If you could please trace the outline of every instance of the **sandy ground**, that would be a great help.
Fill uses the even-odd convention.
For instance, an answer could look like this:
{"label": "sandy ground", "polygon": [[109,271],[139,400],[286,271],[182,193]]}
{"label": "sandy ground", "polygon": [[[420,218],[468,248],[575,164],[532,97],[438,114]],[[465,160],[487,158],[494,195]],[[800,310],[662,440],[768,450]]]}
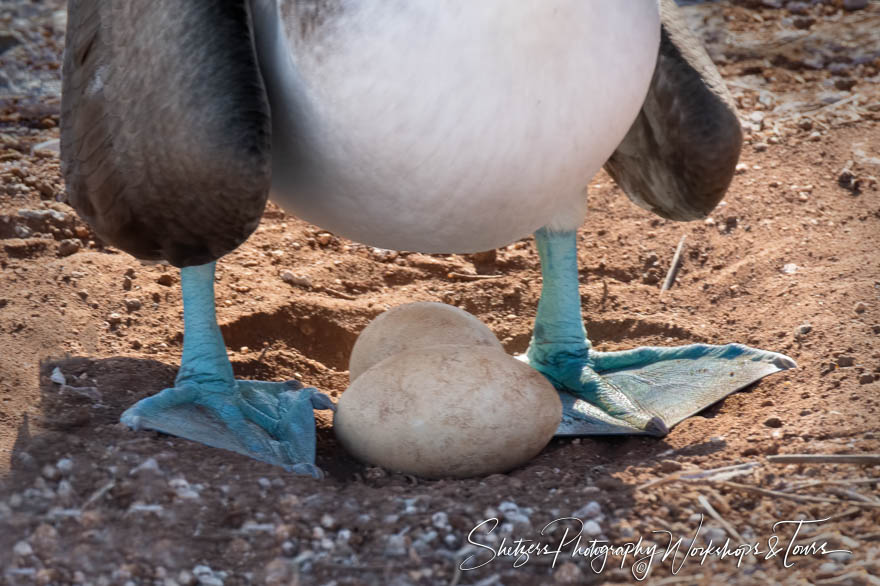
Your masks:
{"label": "sandy ground", "polygon": [[[629,582],[647,576],[647,583],[756,583],[879,584],[880,578],[878,464],[780,463],[767,457],[782,454],[868,454],[880,452],[880,191],[880,1],[852,11],[837,6],[859,2],[723,2],[687,8],[734,93],[748,137],[739,171],[726,200],[707,221],[678,225],[636,209],[604,173],[591,183],[589,219],[580,233],[581,294],[588,331],[600,350],[658,344],[741,342],[791,355],[800,368],[772,376],[678,425],[667,438],[559,439],[520,469],[483,479],[427,481],[361,465],[337,446],[327,419],[319,416],[318,463],[329,475],[322,481],[294,476],[267,465],[153,432],[132,432],[116,422],[128,404],[170,385],[180,358],[182,315],[178,270],[142,264],[101,242],[65,203],[56,146],[59,105],[59,61],[63,43],[63,2],[0,2],[0,528],[0,584],[508,584]],[[360,330],[383,309],[409,301],[438,300],[467,309],[488,325],[511,354],[525,350],[542,282],[533,240],[525,239],[487,256],[427,255],[371,249],[324,232],[269,205],[261,227],[241,248],[218,263],[218,314],[237,376],[279,381],[295,377],[338,397],[348,385],[347,357]],[[670,537],[683,540],[677,557],[646,564],[645,553],[608,557],[605,565],[567,544],[558,555],[494,556],[502,540],[539,539],[551,550],[580,530],[584,549],[592,539],[665,551]],[[660,284],[681,235],[687,235],[685,259],[675,287],[661,297]],[[739,557],[684,555],[688,547],[725,542],[753,553]],[[583,527],[556,523],[541,535],[544,526],[566,515],[580,518]],[[470,531],[490,517],[501,521],[492,533]],[[56,365],[67,378],[64,388],[49,379]],[[284,270],[299,276],[294,286],[279,278]],[[819,523],[773,525],[795,520],[825,520]]]}

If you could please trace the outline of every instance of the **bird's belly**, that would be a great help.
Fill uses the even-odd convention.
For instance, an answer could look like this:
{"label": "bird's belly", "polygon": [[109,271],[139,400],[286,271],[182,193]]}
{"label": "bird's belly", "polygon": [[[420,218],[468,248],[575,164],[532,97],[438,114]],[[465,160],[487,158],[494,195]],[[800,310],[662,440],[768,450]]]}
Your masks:
{"label": "bird's belly", "polygon": [[277,62],[266,74],[265,46],[260,49],[273,115],[273,198],[292,213],[336,233],[374,246],[429,252],[468,252],[503,246],[547,224],[573,229],[584,219],[586,184],[622,139],[642,104],[653,69],[660,35],[656,0],[585,2],[581,0],[522,0],[370,2],[363,0],[335,0],[341,7],[307,31],[295,3],[282,9],[288,32],[273,50]]}

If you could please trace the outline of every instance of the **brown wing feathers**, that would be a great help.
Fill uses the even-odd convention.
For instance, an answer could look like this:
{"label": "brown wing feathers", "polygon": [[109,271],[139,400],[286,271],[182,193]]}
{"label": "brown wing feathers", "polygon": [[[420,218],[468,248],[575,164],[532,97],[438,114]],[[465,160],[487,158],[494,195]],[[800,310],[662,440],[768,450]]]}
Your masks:
{"label": "brown wing feathers", "polygon": [[719,74],[699,42],[688,29],[674,0],[661,0],[661,45],[656,69],[645,104],[624,140],[604,167],[635,203],[664,217],[677,220],[691,220],[705,217],[723,197],[734,174],[742,143],[742,133],[734,105]]}
{"label": "brown wing feathers", "polygon": [[213,260],[238,246],[257,226],[268,196],[270,181],[270,112],[251,37],[251,24],[247,0],[220,2],[203,0],[69,0],[67,46],[64,59],[62,113],[62,162],[70,202],[104,239],[142,259],[165,259],[178,266],[200,264]]}

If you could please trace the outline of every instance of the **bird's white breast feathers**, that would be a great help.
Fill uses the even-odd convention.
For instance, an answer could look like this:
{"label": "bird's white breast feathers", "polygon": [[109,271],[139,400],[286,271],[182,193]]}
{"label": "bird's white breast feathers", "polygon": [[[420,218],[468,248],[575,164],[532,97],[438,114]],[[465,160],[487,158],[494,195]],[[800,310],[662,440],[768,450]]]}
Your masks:
{"label": "bird's white breast feathers", "polygon": [[583,221],[586,185],[623,138],[643,102],[654,67],[659,43],[659,19],[656,0],[331,0],[326,14],[305,26],[296,2],[279,10],[275,0],[253,0],[257,45],[273,115],[273,199],[295,214],[337,234],[375,246],[429,252],[463,252],[485,250],[507,244],[547,224],[572,229]]}

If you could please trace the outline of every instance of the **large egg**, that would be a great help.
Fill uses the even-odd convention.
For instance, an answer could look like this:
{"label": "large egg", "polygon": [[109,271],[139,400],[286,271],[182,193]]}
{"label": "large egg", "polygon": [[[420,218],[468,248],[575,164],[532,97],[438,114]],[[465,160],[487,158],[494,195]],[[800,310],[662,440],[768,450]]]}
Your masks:
{"label": "large egg", "polygon": [[486,346],[502,350],[501,344],[487,326],[474,316],[463,310],[447,304],[432,302],[416,302],[395,307],[377,316],[360,334],[353,348],[349,363],[350,380],[353,381],[375,364],[393,355],[409,349],[446,344]]}
{"label": "large egg", "polygon": [[481,346],[442,345],[409,350],[394,355],[378,363],[358,377],[342,395],[338,403],[334,424],[336,435],[349,452],[364,462],[428,478],[477,476],[505,472],[528,461],[540,452],[553,436],[561,420],[562,408],[558,395],[546,378],[526,364],[493,347]]}

